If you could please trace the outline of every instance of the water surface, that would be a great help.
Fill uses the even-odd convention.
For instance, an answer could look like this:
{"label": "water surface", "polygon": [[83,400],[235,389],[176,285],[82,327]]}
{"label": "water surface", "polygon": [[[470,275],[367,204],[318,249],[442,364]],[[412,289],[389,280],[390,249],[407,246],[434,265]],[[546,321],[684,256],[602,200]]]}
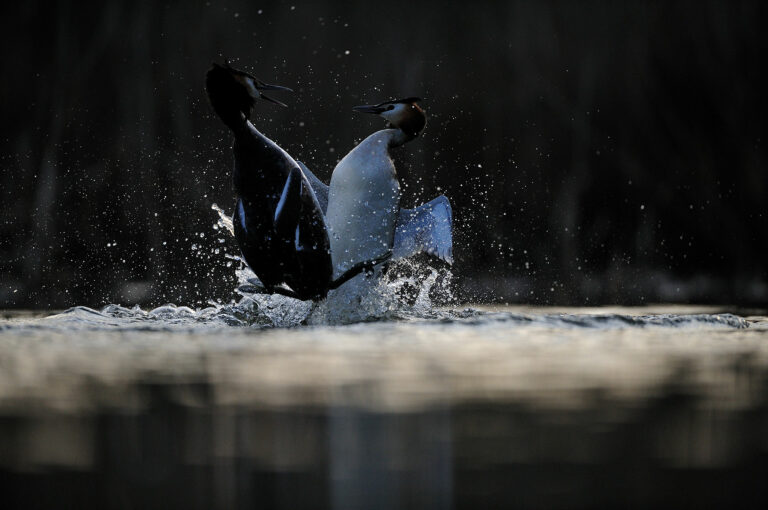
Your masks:
{"label": "water surface", "polygon": [[8,488],[7,508],[63,507],[82,508],[417,508],[653,506],[759,507],[768,501],[764,482],[768,476],[768,323],[763,316],[741,316],[713,308],[558,309],[511,307],[419,307],[418,298],[407,306],[381,308],[381,303],[358,301],[352,307],[365,322],[346,320],[327,306],[257,295],[199,310],[170,305],[151,310],[110,305],[101,310],[78,307],[54,315],[8,313],[0,323],[0,478]]}

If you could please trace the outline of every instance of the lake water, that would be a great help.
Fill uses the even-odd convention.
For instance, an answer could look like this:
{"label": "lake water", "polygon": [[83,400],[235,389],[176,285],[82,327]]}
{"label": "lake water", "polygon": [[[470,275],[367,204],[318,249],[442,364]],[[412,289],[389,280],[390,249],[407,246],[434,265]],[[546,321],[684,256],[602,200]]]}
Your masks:
{"label": "lake water", "polygon": [[547,508],[622,507],[766,508],[768,495],[768,319],[727,313],[725,308],[673,307],[562,309],[516,307],[436,307],[422,295],[412,295],[405,307],[360,298],[342,307],[332,297],[322,306],[259,295],[197,311],[171,305],[148,311],[112,305],[101,310],[78,307],[56,314],[8,312],[0,323],[0,481],[4,487],[2,508]]}

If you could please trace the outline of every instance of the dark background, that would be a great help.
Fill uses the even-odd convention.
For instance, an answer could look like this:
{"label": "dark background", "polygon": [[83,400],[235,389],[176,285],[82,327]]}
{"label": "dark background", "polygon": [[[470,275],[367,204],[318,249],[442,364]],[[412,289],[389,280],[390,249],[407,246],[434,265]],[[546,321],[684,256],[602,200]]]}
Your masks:
{"label": "dark background", "polygon": [[354,105],[411,95],[421,96],[430,119],[423,136],[399,151],[398,162],[408,207],[444,192],[454,203],[456,274],[459,299],[552,304],[644,303],[653,301],[708,302],[761,305],[768,301],[765,120],[766,8],[764,2],[381,2],[377,7],[328,0],[323,2],[22,2],[1,8],[2,47],[0,191],[0,307],[32,307],[173,302],[194,305],[233,297],[234,275],[224,252],[236,254],[235,243],[214,230],[213,202],[232,209],[230,135],[209,107],[202,84],[209,63],[227,58],[266,81],[292,87],[296,93],[279,95],[290,108],[259,104],[255,125],[327,181],[335,163],[361,139],[384,123],[351,112]]}

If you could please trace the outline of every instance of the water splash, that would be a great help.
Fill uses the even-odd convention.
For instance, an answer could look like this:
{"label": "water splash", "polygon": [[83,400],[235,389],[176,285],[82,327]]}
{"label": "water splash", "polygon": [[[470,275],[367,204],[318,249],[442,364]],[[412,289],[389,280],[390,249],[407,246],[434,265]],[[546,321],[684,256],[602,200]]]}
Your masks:
{"label": "water splash", "polygon": [[228,231],[232,235],[234,236],[234,228],[231,217],[214,202],[211,207],[218,215],[218,220],[214,228],[215,229],[222,228]]}
{"label": "water splash", "polygon": [[[240,257],[230,255],[229,258],[239,262],[235,272],[238,284],[238,291],[243,297],[236,306],[239,310],[247,299],[257,303],[259,312],[269,311],[269,319],[273,325],[294,326],[303,324],[318,325],[344,324],[382,320],[431,319],[444,314],[435,309],[436,305],[454,302],[454,297],[451,290],[452,274],[444,264],[439,268],[431,267],[434,262],[425,257],[395,261],[385,268],[379,267],[370,275],[361,274],[328,294],[327,298],[316,303],[304,302],[282,296],[261,294],[254,292],[258,279]],[[212,208],[218,215],[217,227],[233,234],[232,219],[218,206],[213,203]]]}
{"label": "water splash", "polygon": [[[766,326],[729,313],[680,315],[672,314],[654,314],[644,315],[612,313],[562,313],[558,314],[534,313],[521,313],[513,310],[485,311],[472,308],[456,309],[433,307],[425,309],[375,297],[383,294],[361,293],[352,301],[347,294],[342,298],[334,296],[319,303],[305,302],[278,295],[262,295],[244,296],[237,302],[222,304],[211,303],[208,307],[197,309],[169,304],[146,311],[137,306],[130,308],[112,304],[98,310],[80,306],[47,317],[0,322],[0,332],[51,330],[70,334],[78,330],[102,330],[206,333],[233,327],[255,329],[291,328],[298,326],[329,326],[362,322],[383,324],[410,323],[439,324],[465,328],[494,330],[501,327],[506,331],[550,330],[554,332],[572,330],[665,330],[669,331],[758,329],[764,331]],[[370,281],[358,282],[362,288],[376,284]],[[340,304],[332,299],[342,299]]]}
{"label": "water splash", "polygon": [[[189,307],[168,304],[146,311],[137,306],[130,308],[112,304],[98,310],[78,306],[59,314],[30,321],[0,324],[0,330],[21,329],[102,329],[168,331],[209,331],[213,329],[236,327],[256,329],[338,325],[365,322],[432,322],[470,326],[491,327],[495,324],[513,328],[576,329],[645,329],[650,328],[693,329],[742,329],[751,326],[747,320],[732,314],[658,315],[644,315],[613,313],[548,314],[544,313],[527,314],[509,310],[485,311],[469,308],[459,310],[449,308],[457,303],[451,287],[452,274],[446,266],[435,267],[429,258],[398,260],[384,267],[377,267],[372,275],[360,274],[319,302],[302,301],[279,295],[268,295],[246,290],[257,277],[238,256],[225,255],[236,262],[234,269],[238,283],[239,299],[228,303],[209,302],[207,307],[194,309]],[[232,232],[232,221],[215,203],[212,207],[220,216],[214,229]]]}

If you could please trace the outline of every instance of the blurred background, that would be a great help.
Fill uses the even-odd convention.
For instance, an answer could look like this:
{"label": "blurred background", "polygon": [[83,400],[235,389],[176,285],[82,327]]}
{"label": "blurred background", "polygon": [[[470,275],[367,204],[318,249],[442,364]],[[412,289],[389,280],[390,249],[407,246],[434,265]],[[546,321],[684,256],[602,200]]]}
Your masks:
{"label": "blurred background", "polygon": [[768,298],[765,120],[766,5],[760,1],[588,2],[419,2],[394,0],[374,6],[340,1],[287,2],[143,2],[114,0],[106,2],[36,1],[9,3],[1,8],[3,79],[0,83],[3,122],[0,131],[0,307],[57,308],[78,305],[178,303],[192,305],[233,298],[235,243],[214,229],[212,203],[232,210],[230,134],[210,109],[202,84],[209,64],[226,58],[268,82],[293,87],[295,94],[279,96],[290,108],[259,103],[254,124],[327,182],[335,163],[360,140],[384,124],[377,119],[352,113],[351,106],[418,94],[430,118],[422,137],[400,149],[397,162],[407,207],[446,193],[455,207],[455,273],[459,299],[546,304],[639,304],[656,301],[764,304]]}

